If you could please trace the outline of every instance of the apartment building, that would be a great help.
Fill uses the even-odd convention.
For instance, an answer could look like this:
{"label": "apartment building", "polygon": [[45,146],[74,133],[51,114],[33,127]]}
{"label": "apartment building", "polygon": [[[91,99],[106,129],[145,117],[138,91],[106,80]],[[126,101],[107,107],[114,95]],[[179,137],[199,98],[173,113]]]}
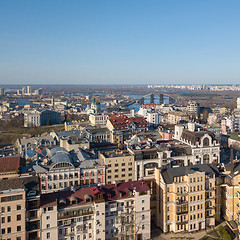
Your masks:
{"label": "apartment building", "polygon": [[89,117],[89,121],[92,126],[105,126],[107,122],[108,118],[108,115],[101,113],[103,114],[90,114]]}
{"label": "apartment building", "polygon": [[106,183],[106,167],[104,164],[104,163],[103,159],[89,159],[81,162],[79,167],[80,169],[80,187],[86,187],[96,185],[105,185]]}
{"label": "apartment building", "polygon": [[150,194],[150,190],[146,183],[142,181],[136,181],[134,182],[128,182],[117,184],[106,185],[99,187],[82,188],[74,192],[62,192],[47,194],[42,196],[40,209],[41,215],[41,238],[44,239],[76,240],[91,239],[101,240],[108,239],[150,239]]}
{"label": "apartment building", "polygon": [[38,216],[39,218],[39,204],[35,204],[36,202],[37,196],[39,196],[39,186],[37,177],[26,177],[22,178],[18,178],[4,179],[0,180],[0,208],[1,212],[0,221],[0,228],[1,230],[0,235],[1,239],[6,240],[10,239],[13,240],[26,240],[34,239],[39,236],[39,225],[40,227]]}
{"label": "apartment building", "polygon": [[126,115],[119,113],[115,113],[111,115],[109,115],[109,119],[107,121],[106,127],[110,130],[111,134],[111,142],[117,142],[121,144],[126,139],[128,139],[131,134],[134,134],[139,132],[146,131],[148,128],[148,123],[145,119],[144,117],[129,117]]}
{"label": "apartment building", "polygon": [[167,118],[168,123],[171,124],[177,124],[181,121],[189,121],[190,117],[189,119],[189,116],[184,113],[175,111],[171,111],[173,112],[169,112]]}
{"label": "apartment building", "polygon": [[12,180],[10,184],[7,184],[7,181],[3,180],[1,181],[0,182],[0,187],[1,191],[0,196],[1,200],[0,204],[1,214],[1,224],[0,222],[1,230],[1,239],[11,239],[22,240],[26,239],[25,213],[26,202],[25,201],[25,193],[24,186],[15,186],[11,184]]}
{"label": "apartment building", "polygon": [[174,138],[187,145],[191,147],[192,154],[193,158],[192,160],[192,164],[196,164],[205,163],[203,164],[211,163],[216,162],[214,163],[219,163],[220,161],[220,145],[215,136],[212,132],[209,132],[200,128],[199,127],[196,131],[197,126],[193,123],[188,123],[187,128],[186,128],[182,125],[176,125],[175,128],[175,133]]}
{"label": "apartment building", "polygon": [[168,168],[163,170],[159,169],[155,169],[157,190],[157,215],[156,224],[162,229],[164,233],[171,232],[176,232],[174,233],[185,231],[191,232],[205,229],[210,226],[215,226],[215,222],[220,220],[221,210],[220,191],[219,184],[216,190],[216,179],[220,176],[217,166],[218,165],[202,164],[200,165],[179,167],[177,168]]}
{"label": "apartment building", "polygon": [[127,151],[114,150],[112,151],[99,152],[99,158],[104,160],[104,164],[105,164],[107,168],[106,171],[106,180],[107,184],[110,184],[115,182],[126,181],[131,181],[135,180],[135,171],[134,160],[134,156],[132,155]]}

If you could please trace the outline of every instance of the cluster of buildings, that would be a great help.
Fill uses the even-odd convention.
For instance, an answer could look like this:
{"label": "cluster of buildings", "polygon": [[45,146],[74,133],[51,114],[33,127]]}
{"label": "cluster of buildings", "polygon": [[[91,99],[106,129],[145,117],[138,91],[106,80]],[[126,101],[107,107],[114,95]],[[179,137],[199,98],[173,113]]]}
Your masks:
{"label": "cluster of buildings", "polygon": [[[201,114],[199,104],[192,100],[185,107],[168,104],[145,104],[137,111],[103,111],[99,101],[94,98],[84,111],[87,117],[86,121],[78,120],[65,123],[65,131],[52,131],[39,136],[18,138],[11,149],[6,149],[4,156],[0,157],[0,239],[16,240],[44,239],[76,240],[95,239],[122,239],[146,240],[151,239],[151,227],[153,222],[164,233],[194,232],[207,229],[225,221],[230,231],[237,236],[240,232],[239,214],[240,210],[240,152],[236,147],[223,145],[223,140],[231,130],[231,134],[238,134],[238,109],[234,110],[234,116],[222,118],[222,134],[220,139],[212,129],[196,121]],[[69,103],[62,102],[58,104],[51,97],[48,109],[30,111],[24,115],[24,126],[29,127],[61,123],[61,111],[55,111],[55,105],[62,106],[65,112]],[[215,123],[215,116],[219,120],[218,115],[223,113],[216,112],[208,115],[207,121]]]}
{"label": "cluster of buildings", "polygon": [[202,90],[219,91],[240,91],[240,86],[238,85],[148,85],[148,88],[172,88],[186,90]]}

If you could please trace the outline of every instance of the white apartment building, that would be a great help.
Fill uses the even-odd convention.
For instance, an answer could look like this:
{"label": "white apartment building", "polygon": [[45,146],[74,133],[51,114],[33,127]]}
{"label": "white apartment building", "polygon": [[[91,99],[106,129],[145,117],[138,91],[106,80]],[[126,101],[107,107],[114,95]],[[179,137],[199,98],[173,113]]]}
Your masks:
{"label": "white apartment building", "polygon": [[175,134],[174,138],[179,141],[190,146],[191,148],[193,158],[192,161],[193,164],[202,164],[206,163],[206,164],[215,162],[218,163],[220,162],[220,144],[215,138],[214,134],[206,131],[203,131],[199,129],[196,132],[195,127],[195,123],[188,123],[188,129],[185,129],[183,125],[176,125],[175,128]]}
{"label": "white apartment building", "polygon": [[89,239],[103,240],[108,239],[150,239],[151,220],[150,215],[150,189],[144,181],[136,181],[117,184],[106,185],[99,187],[82,188],[74,192],[61,192],[42,195],[41,200],[40,212],[42,213],[41,222],[41,227],[42,239],[78,240]]}
{"label": "white apartment building", "polygon": [[139,111],[138,110],[138,115],[143,116],[147,122],[151,125],[157,125],[162,122],[162,115],[160,113],[151,111],[151,110],[141,107]]}
{"label": "white apartment building", "polygon": [[108,115],[104,114],[90,114],[89,117],[89,121],[92,126],[105,126],[107,122],[108,118]]}

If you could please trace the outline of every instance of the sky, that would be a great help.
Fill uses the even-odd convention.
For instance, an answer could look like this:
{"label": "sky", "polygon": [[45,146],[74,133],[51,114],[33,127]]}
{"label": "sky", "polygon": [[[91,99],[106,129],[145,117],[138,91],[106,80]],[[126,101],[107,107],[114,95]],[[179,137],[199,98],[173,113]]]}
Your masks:
{"label": "sky", "polygon": [[35,0],[1,0],[0,5],[0,84],[141,84],[240,84],[240,0],[235,0],[139,0],[127,0],[123,1],[111,0]]}

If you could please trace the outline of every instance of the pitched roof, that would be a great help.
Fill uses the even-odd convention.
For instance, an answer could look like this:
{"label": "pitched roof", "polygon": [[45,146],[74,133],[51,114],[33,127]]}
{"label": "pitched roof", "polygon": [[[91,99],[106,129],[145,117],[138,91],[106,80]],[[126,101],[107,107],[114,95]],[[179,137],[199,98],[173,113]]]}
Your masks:
{"label": "pitched roof", "polygon": [[144,117],[133,117],[129,118],[129,117],[123,114],[119,113],[115,113],[109,116],[109,120],[115,129],[127,129],[130,124],[132,123],[136,125],[136,127],[147,127],[148,125],[148,124]]}
{"label": "pitched roof", "polygon": [[10,157],[4,157],[0,158],[0,172],[14,172],[18,173],[20,170],[23,165],[24,167],[25,161],[25,159],[20,157],[21,156],[12,156]]}
{"label": "pitched roof", "polygon": [[218,176],[219,174],[219,172],[216,164],[200,164],[196,165],[192,165],[179,167],[173,168],[168,168],[163,170],[161,174],[165,182],[165,183],[169,184],[173,183],[174,177],[184,176],[195,173],[196,172],[205,172],[206,175],[212,174]]}
{"label": "pitched roof", "polygon": [[[124,183],[104,185],[102,186],[97,186],[85,188],[82,188],[74,192],[72,191],[63,191],[47,194],[45,194],[41,195],[41,207],[45,207],[51,205],[56,205],[56,200],[58,199],[59,200],[64,199],[68,205],[70,204],[70,200],[73,196],[76,199],[78,204],[86,204],[86,198],[90,197],[96,201],[110,201],[127,198],[132,197],[133,194],[129,195],[128,194],[129,192],[133,193],[134,191],[139,192],[147,191],[150,190],[147,184],[142,180],[139,181],[125,182]],[[95,198],[97,194],[102,194],[103,198],[99,199]]]}
{"label": "pitched roof", "polygon": [[39,181],[38,177],[34,176],[30,176],[32,177],[16,178],[4,179],[0,180],[0,191],[2,191],[12,189],[26,189],[26,191],[29,191],[34,190],[38,192],[39,192]]}

